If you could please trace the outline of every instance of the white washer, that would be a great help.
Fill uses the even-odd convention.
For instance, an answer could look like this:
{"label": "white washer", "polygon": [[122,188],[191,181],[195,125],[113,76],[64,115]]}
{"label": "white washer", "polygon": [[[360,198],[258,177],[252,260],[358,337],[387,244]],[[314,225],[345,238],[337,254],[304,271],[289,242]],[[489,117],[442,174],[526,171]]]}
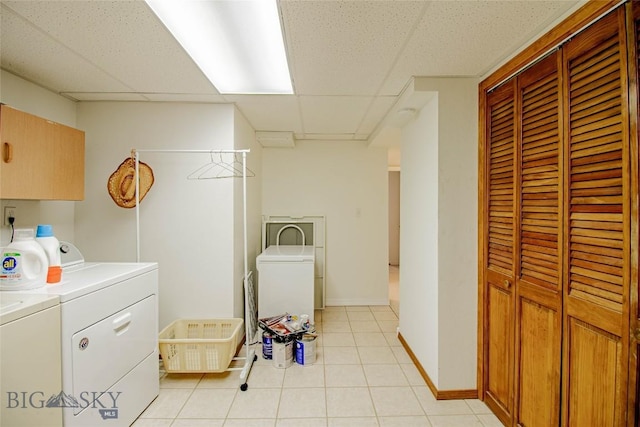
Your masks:
{"label": "white washer", "polygon": [[58,408],[49,408],[43,405],[52,393],[58,393],[61,388],[60,315],[59,299],[57,296],[43,295],[34,295],[2,291],[0,295],[0,395],[3,399],[0,414],[0,425],[18,427],[62,427],[62,411]]}
{"label": "white washer", "polygon": [[313,246],[289,245],[273,245],[266,248],[256,259],[258,274],[258,317],[261,318],[279,315],[286,312],[294,315],[309,314],[310,323],[314,323],[314,276],[315,252]]}
{"label": "white washer", "polygon": [[29,292],[56,295],[60,297],[61,321],[62,389],[59,394],[64,426],[87,426],[102,425],[106,422],[111,426],[129,426],[159,394],[157,297],[158,293],[158,267],[156,263],[85,263],[80,260],[69,263],[74,265],[64,267],[64,256],[63,252],[63,276],[60,284],[46,286]]}

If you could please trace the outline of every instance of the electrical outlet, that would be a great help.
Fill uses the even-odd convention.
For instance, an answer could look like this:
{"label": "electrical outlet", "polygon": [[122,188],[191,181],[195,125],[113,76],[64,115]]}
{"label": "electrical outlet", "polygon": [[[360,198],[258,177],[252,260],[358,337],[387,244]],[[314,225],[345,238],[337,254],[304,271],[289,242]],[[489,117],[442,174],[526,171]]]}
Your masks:
{"label": "electrical outlet", "polygon": [[6,226],[10,226],[9,217],[13,217],[15,222],[16,215],[16,211],[17,211],[16,207],[9,206],[5,206],[4,209],[4,225]]}

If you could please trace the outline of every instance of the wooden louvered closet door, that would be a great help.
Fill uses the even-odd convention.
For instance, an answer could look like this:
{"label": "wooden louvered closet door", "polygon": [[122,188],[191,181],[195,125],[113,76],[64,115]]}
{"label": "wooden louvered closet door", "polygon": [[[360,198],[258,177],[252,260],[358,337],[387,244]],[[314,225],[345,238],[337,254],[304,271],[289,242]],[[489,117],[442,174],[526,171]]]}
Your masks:
{"label": "wooden louvered closet door", "polygon": [[628,369],[628,324],[630,221],[629,186],[629,150],[626,45],[624,8],[619,8],[578,35],[565,45],[566,140],[565,163],[567,183],[565,205],[567,251],[564,303],[563,394],[563,425],[579,427],[590,426],[620,426],[626,423]]}
{"label": "wooden louvered closet door", "polygon": [[515,425],[527,427],[559,426],[560,412],[561,350],[562,330],[562,172],[561,167],[562,151],[560,121],[560,90],[559,67],[560,54],[556,52],[528,69],[518,76],[517,118],[520,122],[518,184],[519,199],[518,212],[518,239],[516,287],[515,384]]}
{"label": "wooden louvered closet door", "polygon": [[512,411],[514,311],[514,295],[512,285],[514,279],[515,257],[515,159],[515,104],[514,99],[515,81],[509,81],[487,95],[485,131],[486,172],[485,193],[485,235],[484,296],[486,308],[484,312],[484,367],[485,401],[504,423],[510,424]]}

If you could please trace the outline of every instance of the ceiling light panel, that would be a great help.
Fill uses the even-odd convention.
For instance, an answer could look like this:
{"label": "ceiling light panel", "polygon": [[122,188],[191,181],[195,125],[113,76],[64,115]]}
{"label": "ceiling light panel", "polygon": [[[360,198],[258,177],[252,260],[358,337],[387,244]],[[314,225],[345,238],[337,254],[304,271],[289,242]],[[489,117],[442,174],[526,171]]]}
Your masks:
{"label": "ceiling light panel", "polygon": [[275,0],[185,0],[181,1],[169,0],[145,0],[151,8],[192,58],[221,94],[289,94],[293,93],[283,40],[277,4]]}

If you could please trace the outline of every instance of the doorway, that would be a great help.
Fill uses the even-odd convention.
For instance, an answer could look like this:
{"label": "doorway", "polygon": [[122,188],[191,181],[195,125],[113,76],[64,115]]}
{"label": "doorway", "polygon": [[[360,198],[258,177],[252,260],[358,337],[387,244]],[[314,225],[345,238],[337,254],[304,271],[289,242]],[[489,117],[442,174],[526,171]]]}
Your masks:
{"label": "doorway", "polygon": [[399,266],[400,262],[400,170],[390,170],[388,173],[388,182],[389,187],[388,192],[389,214],[389,302],[393,311],[399,316],[400,294]]}

